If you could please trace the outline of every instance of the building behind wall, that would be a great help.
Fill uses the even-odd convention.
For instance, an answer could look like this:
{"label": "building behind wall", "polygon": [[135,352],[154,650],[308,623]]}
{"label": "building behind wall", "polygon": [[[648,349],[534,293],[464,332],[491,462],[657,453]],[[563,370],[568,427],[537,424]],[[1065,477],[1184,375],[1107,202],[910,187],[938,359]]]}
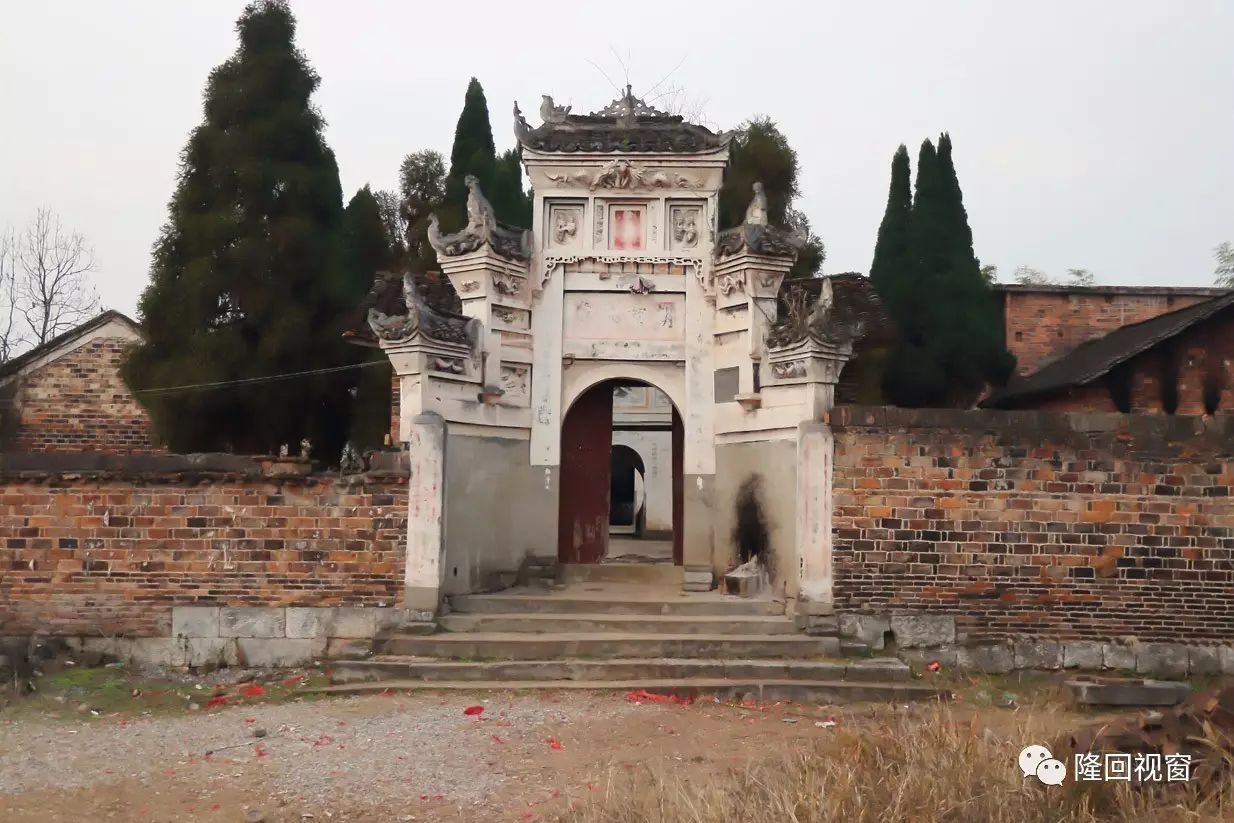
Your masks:
{"label": "building behind wall", "polygon": [[0,397],[3,425],[1,450],[8,452],[69,452],[148,453],[161,452],[149,416],[121,377],[120,368],[128,348],[141,340],[141,330],[135,322],[117,311],[108,311],[0,366]]}

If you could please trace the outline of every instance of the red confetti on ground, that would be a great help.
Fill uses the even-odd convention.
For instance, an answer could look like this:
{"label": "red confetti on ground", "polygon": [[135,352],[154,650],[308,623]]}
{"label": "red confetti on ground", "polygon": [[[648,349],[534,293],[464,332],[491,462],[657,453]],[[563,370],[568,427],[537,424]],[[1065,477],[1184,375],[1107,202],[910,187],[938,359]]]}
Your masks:
{"label": "red confetti on ground", "polygon": [[463,714],[466,716],[480,716],[486,709],[480,705],[473,705],[464,709]]}
{"label": "red confetti on ground", "polygon": [[304,678],[302,675],[298,675],[286,679],[281,683],[287,687],[293,687],[299,684]]}
{"label": "red confetti on ground", "polygon": [[242,721],[247,725],[251,725],[255,723],[255,718],[246,718]]}
{"label": "red confetti on ground", "polygon": [[523,820],[529,821],[534,819],[534,812],[525,812],[522,816]]}
{"label": "red confetti on ground", "polygon": [[549,738],[548,743],[550,750],[562,750],[563,746],[560,741],[559,741],[554,738]]}
{"label": "red confetti on ground", "polygon": [[212,811],[216,811],[222,808],[220,803],[215,803],[210,806]]}
{"label": "red confetti on ground", "polygon": [[223,706],[227,705],[227,698],[223,695],[216,695],[209,700],[204,706],[208,710],[219,706]]}
{"label": "red confetti on ground", "polygon": [[378,696],[387,697],[393,696],[394,692],[389,688],[385,688],[380,693],[379,691]]}
{"label": "red confetti on ground", "polygon": [[686,706],[692,705],[694,701],[693,696],[681,697],[673,693],[666,695],[656,694],[641,689],[629,692],[626,696],[626,700],[637,705],[643,702],[670,703]]}
{"label": "red confetti on ground", "polygon": [[265,694],[265,690],[262,686],[255,684],[243,687],[242,692],[245,696],[252,697],[261,696]]}
{"label": "red confetti on ground", "polygon": [[126,726],[128,721],[127,720],[123,718],[119,720],[119,724],[121,727]]}
{"label": "red confetti on ground", "polygon": [[264,748],[262,744],[257,744],[254,748],[255,755],[260,758],[268,756],[268,751]]}
{"label": "red confetti on ground", "polygon": [[333,738],[326,735],[321,735],[313,744],[313,748],[321,748],[333,742]]}
{"label": "red confetti on ground", "polygon": [[587,786],[589,791],[593,791],[593,792],[598,790],[598,787],[594,784],[588,783]]}
{"label": "red confetti on ground", "polygon": [[499,736],[495,735],[491,735],[491,739],[496,743],[504,745],[505,741],[500,738]]}

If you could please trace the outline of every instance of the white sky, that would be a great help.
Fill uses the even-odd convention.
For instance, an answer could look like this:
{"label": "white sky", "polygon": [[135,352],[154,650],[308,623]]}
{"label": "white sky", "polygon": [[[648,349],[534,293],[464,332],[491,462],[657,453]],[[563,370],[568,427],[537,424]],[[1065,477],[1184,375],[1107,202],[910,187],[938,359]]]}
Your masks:
{"label": "white sky", "polygon": [[[1208,285],[1212,279],[1212,248],[1234,233],[1234,0],[1011,0],[959,2],[689,2],[557,3],[474,0],[464,3],[294,0],[299,44],[324,80],[315,100],[329,123],[327,137],[338,158],[346,198],[360,186],[392,187],[401,157],[423,147],[448,152],[468,77],[476,75],[486,90],[498,149],[512,145],[510,108],[516,98],[534,124],[541,92],[583,111],[599,109],[616,94],[590,60],[622,84],[625,60],[637,94],[680,65],[667,85],[683,87],[715,126],[730,127],[756,112],[772,116],[800,154],[804,209],[828,248],[827,272],[867,269],[885,201],[891,154],[904,141],[914,156],[921,139],[949,129],[979,258],[998,265],[1004,281],[1022,263],[1061,277],[1069,267],[1089,267],[1104,284]],[[149,253],[172,194],[179,151],[201,116],[200,102],[208,72],[232,53],[242,1],[50,0],[6,4],[0,49],[0,225],[22,225],[39,205],[51,205],[98,250],[98,286],[106,306],[132,312],[148,277]]]}

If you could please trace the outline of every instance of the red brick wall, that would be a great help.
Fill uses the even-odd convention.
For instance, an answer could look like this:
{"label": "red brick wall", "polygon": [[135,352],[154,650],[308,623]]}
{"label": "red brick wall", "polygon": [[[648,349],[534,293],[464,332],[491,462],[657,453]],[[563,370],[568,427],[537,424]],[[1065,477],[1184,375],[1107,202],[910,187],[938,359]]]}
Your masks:
{"label": "red brick wall", "polygon": [[1151,287],[1040,287],[1002,286],[1006,346],[1017,358],[1017,374],[1027,374],[1073,350],[1083,342],[1103,335],[1121,326],[1138,322],[1203,301],[1222,292],[1218,289]]}
{"label": "red brick wall", "polygon": [[[1214,414],[1234,414],[1234,310],[1226,310],[1182,333],[1169,342],[1128,361],[1125,367],[1126,378],[1130,383],[1130,413],[1155,415],[1166,414],[1162,384],[1169,374],[1162,364],[1166,358],[1172,358],[1175,365],[1174,383],[1177,388],[1177,406],[1173,413],[1181,415],[1202,415],[1206,413],[1205,388],[1210,381],[1216,403]],[[1021,402],[1023,406],[1043,411],[1078,412],[1114,412],[1118,410],[1104,379],[1090,385],[1071,388],[1052,395],[1028,398]]]}
{"label": "red brick wall", "polygon": [[172,605],[277,606],[396,606],[402,587],[407,505],[405,477],[369,478],[357,484],[336,478],[312,477],[283,480],[235,476],[144,476],[120,479],[61,473],[35,479],[0,477],[0,613],[0,636],[38,632],[69,635],[168,636]]}
{"label": "red brick wall", "polygon": [[968,642],[1019,635],[1104,639],[1133,635],[1143,640],[1234,639],[1234,507],[1228,486],[1234,482],[1234,420],[1192,418],[847,407],[832,411],[835,436],[835,602],[839,611],[951,613]]}
{"label": "red brick wall", "polygon": [[116,453],[149,453],[163,450],[157,445],[148,415],[129,390],[120,375],[119,369],[130,341],[123,338],[99,338],[19,377],[14,396],[11,449],[32,452],[102,451]]}

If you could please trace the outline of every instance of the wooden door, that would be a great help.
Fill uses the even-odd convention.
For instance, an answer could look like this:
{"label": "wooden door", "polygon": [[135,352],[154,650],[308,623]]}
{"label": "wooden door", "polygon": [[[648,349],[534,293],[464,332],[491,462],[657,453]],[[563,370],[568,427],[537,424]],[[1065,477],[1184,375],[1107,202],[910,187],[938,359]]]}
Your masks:
{"label": "wooden door", "polygon": [[567,563],[599,563],[605,556],[608,544],[613,397],[611,384],[602,383],[586,391],[567,412],[562,428],[561,483],[559,514],[559,561]]}
{"label": "wooden door", "polygon": [[671,460],[672,468],[672,499],[673,561],[675,565],[683,565],[683,503],[684,429],[682,420],[675,407],[672,412]]}

